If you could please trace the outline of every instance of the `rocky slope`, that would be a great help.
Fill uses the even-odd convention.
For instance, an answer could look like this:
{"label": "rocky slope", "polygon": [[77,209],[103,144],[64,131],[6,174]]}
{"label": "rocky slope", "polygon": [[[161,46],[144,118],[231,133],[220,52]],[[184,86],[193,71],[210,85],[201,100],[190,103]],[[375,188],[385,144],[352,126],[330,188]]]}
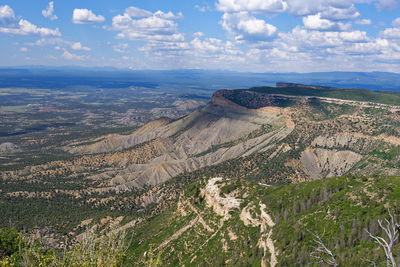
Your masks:
{"label": "rocky slope", "polygon": [[[153,156],[143,162],[131,164],[127,163],[115,173],[107,173],[109,185],[123,190],[148,185],[156,185],[182,173],[190,172],[207,166],[220,164],[228,160],[263,153],[268,160],[292,153],[297,155],[282,161],[283,165],[295,165],[294,171],[297,175],[284,177],[288,180],[312,180],[341,175],[351,172],[364,172],[353,168],[359,163],[370,160],[369,155],[375,148],[388,148],[398,147],[400,143],[398,124],[399,120],[399,113],[391,110],[391,106],[378,106],[373,108],[365,103],[330,99],[263,94],[252,91],[236,91],[222,90],[215,93],[208,105],[179,120],[173,121],[162,119],[148,124],[129,135],[109,135],[93,141],[89,144],[72,144],[65,148],[72,153],[89,154],[113,152],[125,149],[143,150],[140,144],[152,143],[157,140],[157,146],[151,146]],[[393,125],[392,132],[385,132],[385,127],[389,128],[383,120],[385,116]],[[388,168],[383,171],[389,174],[399,173],[395,168]],[[380,113],[384,117],[377,117],[375,113]]]}
{"label": "rocky slope", "polygon": [[74,203],[115,210],[128,209],[141,210],[145,207],[152,206],[166,208],[187,184],[205,177],[243,178],[267,184],[294,183],[348,174],[359,175],[400,175],[400,114],[398,107],[388,104],[324,97],[266,93],[258,90],[222,90],[215,93],[207,105],[180,119],[160,119],[149,123],[127,135],[116,134],[108,135],[78,143],[71,143],[63,148],[72,155],[68,160],[51,161],[45,164],[29,166],[21,170],[3,171],[1,175],[3,182],[2,194],[6,197],[34,196],[45,199],[72,198]]}

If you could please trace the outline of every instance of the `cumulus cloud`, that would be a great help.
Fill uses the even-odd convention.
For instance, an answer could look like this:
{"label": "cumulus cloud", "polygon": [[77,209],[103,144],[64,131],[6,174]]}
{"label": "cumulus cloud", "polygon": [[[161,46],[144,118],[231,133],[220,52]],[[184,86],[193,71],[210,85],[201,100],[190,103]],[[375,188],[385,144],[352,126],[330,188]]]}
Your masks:
{"label": "cumulus cloud", "polygon": [[[177,29],[177,25],[174,20],[182,17],[183,16],[180,12],[177,16],[171,12],[165,13],[161,11],[158,11],[154,13],[144,10],[140,10],[134,7],[130,7],[125,10],[124,14],[115,16],[112,21],[112,29],[121,32],[116,36],[121,39],[137,40],[150,41],[148,40],[171,41],[182,41],[184,38],[182,34],[178,33]],[[140,15],[140,19],[136,19],[138,15]]]}
{"label": "cumulus cloud", "polygon": [[219,0],[217,4],[217,9],[224,12],[230,12],[251,11],[255,12],[274,13],[280,13],[286,11],[289,5],[284,1],[280,0]]}
{"label": "cumulus cloud", "polygon": [[196,37],[190,42],[189,47],[185,54],[187,57],[195,59],[190,61],[198,67],[203,67],[208,65],[211,63],[214,67],[224,65],[228,63],[230,66],[237,64],[239,65],[243,63],[245,59],[243,55],[244,53],[233,44],[232,42],[228,41],[225,42],[219,39],[213,38],[205,38],[201,39]]}
{"label": "cumulus cloud", "polygon": [[83,45],[79,42],[76,42],[71,44],[71,49],[81,51],[89,51],[92,50],[88,47],[82,46]]}
{"label": "cumulus cloud", "polygon": [[199,10],[200,12],[204,12],[211,11],[214,10],[209,6],[208,5],[206,6],[195,5],[195,8]]}
{"label": "cumulus cloud", "polygon": [[393,19],[392,26],[397,27],[399,27],[400,29],[400,16],[398,19],[397,17],[394,21]]}
{"label": "cumulus cloud", "polygon": [[[360,31],[336,32],[323,31],[307,30],[297,25],[291,32],[285,33],[281,33],[279,37],[275,42],[273,46],[276,47],[284,47],[280,44],[285,44],[286,47],[291,47],[289,52],[300,51],[307,54],[310,58],[319,57],[324,57],[328,54],[338,53],[338,51],[344,51],[341,49],[358,44],[368,43],[374,41],[367,37],[366,32]],[[284,52],[288,50],[285,47]]]}
{"label": "cumulus cloud", "polygon": [[64,59],[71,60],[82,60],[86,57],[78,55],[71,53],[67,50],[64,50],[63,54],[61,55]]}
{"label": "cumulus cloud", "polygon": [[339,33],[339,37],[344,41],[346,42],[359,43],[365,43],[369,41],[370,39],[369,37],[368,39],[367,33],[363,31],[351,31],[347,32],[343,32]]}
{"label": "cumulus cloud", "polygon": [[323,19],[336,20],[342,20],[353,19],[359,16],[360,14],[354,4],[356,2],[364,2],[361,0],[315,0],[311,1],[301,0],[287,0],[289,8],[289,13],[299,16],[303,16],[314,15],[319,13]]}
{"label": "cumulus cloud", "polygon": [[360,20],[356,20],[355,23],[359,25],[371,25],[372,23],[370,19],[362,19]]}
{"label": "cumulus cloud", "polygon": [[321,14],[319,13],[315,15],[310,15],[306,17],[303,17],[303,22],[304,26],[308,29],[314,30],[318,30],[329,31],[327,30],[334,31],[345,31],[350,29],[351,28],[351,24],[345,24],[341,22],[337,22],[331,21],[327,19],[321,18]]}
{"label": "cumulus cloud", "polygon": [[353,31],[339,32],[310,30],[300,26],[296,26],[293,30],[287,33],[282,32],[275,38],[270,46],[259,48],[252,48],[246,54],[247,60],[247,64],[253,64],[253,70],[264,67],[264,71],[268,71],[268,65],[273,65],[272,70],[289,71],[314,71],[317,67],[320,71],[327,70],[331,70],[336,66],[340,65],[342,70],[360,70],[369,71],[381,68],[385,69],[390,64],[394,63],[393,59],[400,59],[400,45],[394,40],[392,41],[386,38],[377,38],[369,37],[365,31]]}
{"label": "cumulus cloud", "polygon": [[58,29],[59,28],[53,29],[38,27],[35,25],[24,19],[18,19],[15,14],[12,8],[7,5],[3,5],[5,6],[0,6],[0,32],[8,34],[21,35],[29,35],[52,36],[61,36],[61,34]]}
{"label": "cumulus cloud", "polygon": [[258,19],[255,17],[250,15],[246,12],[241,12],[237,13],[225,13],[222,18],[222,27],[229,33],[238,41],[266,41],[270,40],[276,36],[277,32],[277,28],[271,24],[267,24],[264,20]]}
{"label": "cumulus cloud", "polygon": [[16,20],[16,18],[13,9],[7,5],[3,5],[5,6],[0,6],[0,20]]}
{"label": "cumulus cloud", "polygon": [[113,27],[117,30],[121,30],[121,33],[117,36],[120,38],[125,38],[133,40],[135,39],[152,38],[152,36],[156,35],[160,36],[164,35],[169,36],[176,32],[177,26],[175,22],[171,20],[169,20],[154,16],[138,20],[134,20],[126,14],[122,15],[124,16],[119,15],[113,18]]}
{"label": "cumulus cloud", "polygon": [[55,37],[57,38],[52,37],[48,38],[47,36],[46,38],[42,38],[32,43],[27,43],[27,45],[32,46],[40,46],[53,45],[62,46],[66,45],[70,46],[71,44],[71,42],[66,41],[61,38]]}
{"label": "cumulus cloud", "polygon": [[394,9],[398,7],[399,5],[399,4],[398,0],[379,0],[377,4],[375,5],[379,10],[386,9]]}
{"label": "cumulus cloud", "polygon": [[0,32],[8,34],[21,35],[31,35],[50,36],[61,36],[61,34],[58,29],[59,28],[56,29],[40,28],[26,20],[22,19],[18,22],[18,23],[16,27],[0,27]]}
{"label": "cumulus cloud", "polygon": [[382,36],[382,37],[390,39],[400,39],[400,28],[388,28],[379,34]]}
{"label": "cumulus cloud", "polygon": [[132,6],[125,9],[125,14],[126,14],[131,17],[136,18],[144,18],[152,16],[153,13],[149,11]]}
{"label": "cumulus cloud", "polygon": [[279,31],[275,26],[268,23],[261,17],[269,14],[287,12],[295,16],[301,16],[303,21],[304,27],[309,30],[339,32],[350,31],[352,26],[351,21],[360,16],[360,14],[354,3],[370,2],[373,0],[315,0],[311,1],[307,0],[219,0],[216,6],[218,10],[223,12],[221,24],[223,28],[237,41],[250,43],[254,46],[266,46],[272,40],[277,37]]}
{"label": "cumulus cloud", "polygon": [[195,32],[193,35],[194,38],[198,38],[203,37],[206,35],[202,32]]}
{"label": "cumulus cloud", "polygon": [[395,39],[400,40],[400,18],[396,18],[396,19],[392,21],[392,24],[393,28],[387,28],[381,32],[380,33],[379,35],[384,38],[391,39]]}
{"label": "cumulus cloud", "polygon": [[28,52],[28,49],[25,47],[21,47],[20,50],[22,52]]}
{"label": "cumulus cloud", "polygon": [[232,42],[226,41],[228,42],[222,42],[224,41],[214,38],[206,38],[203,40],[197,37],[190,42],[191,47],[193,48],[192,53],[199,54],[207,55],[221,53],[234,55],[241,54],[242,52],[234,46]]}
{"label": "cumulus cloud", "polygon": [[51,1],[46,8],[47,9],[42,10],[42,15],[46,18],[50,19],[51,20],[56,20],[58,18],[54,13],[54,3],[55,2]]}
{"label": "cumulus cloud", "polygon": [[229,41],[223,41],[219,39],[213,38],[208,38],[203,35],[198,34],[193,40],[188,43],[182,51],[181,55],[177,54],[178,59],[181,65],[179,66],[187,66],[191,68],[209,68],[210,64],[215,68],[226,68],[226,66],[243,66],[244,60],[245,60],[244,53],[233,43]]}
{"label": "cumulus cloud", "polygon": [[[136,40],[141,42],[142,46],[138,50],[150,57],[162,57],[169,58],[177,55],[181,55],[188,49],[188,45],[183,34],[178,31],[178,26],[175,20],[183,18],[183,13],[176,13],[159,11],[153,13],[149,11],[133,7],[128,7],[123,14],[120,14],[113,17],[112,22],[112,26],[109,30],[114,30],[119,32],[115,38],[119,39]],[[115,52],[125,52],[125,45],[113,46]]]}
{"label": "cumulus cloud", "polygon": [[113,46],[113,50],[116,52],[121,53],[125,53],[127,48],[128,48],[128,44],[126,43],[120,43],[122,44],[115,45]]}
{"label": "cumulus cloud", "polygon": [[97,15],[92,12],[92,10],[84,9],[74,9],[73,11],[73,15],[72,19],[73,23],[78,24],[84,24],[99,23],[104,22],[105,18],[101,15]]}

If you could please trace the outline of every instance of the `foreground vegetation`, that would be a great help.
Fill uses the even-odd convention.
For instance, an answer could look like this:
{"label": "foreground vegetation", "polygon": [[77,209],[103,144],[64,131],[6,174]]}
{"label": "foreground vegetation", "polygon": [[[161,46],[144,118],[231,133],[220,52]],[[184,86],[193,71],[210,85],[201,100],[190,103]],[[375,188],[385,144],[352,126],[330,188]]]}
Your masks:
{"label": "foreground vegetation", "polygon": [[[367,261],[374,261],[379,266],[386,266],[386,259],[383,249],[375,243],[368,233],[378,236],[384,236],[384,231],[379,227],[378,219],[390,218],[389,212],[393,212],[398,217],[400,213],[400,177],[382,177],[378,176],[364,177],[345,176],[337,178],[328,178],[323,180],[283,186],[267,187],[240,179],[224,181],[221,195],[226,196],[232,193],[239,197],[245,195],[239,208],[228,212],[232,216],[221,224],[221,216],[217,215],[207,204],[201,192],[205,185],[205,181],[186,187],[185,197],[180,200],[179,208],[175,207],[141,224],[133,233],[132,243],[125,261],[126,266],[143,264],[142,255],[151,248],[157,253],[162,250],[161,261],[166,265],[207,266],[231,265],[236,266],[258,266],[265,255],[259,245],[260,227],[245,225],[240,216],[243,208],[254,205],[253,216],[261,213],[258,203],[266,204],[268,212],[276,225],[272,228],[272,238],[277,252],[278,266],[302,266],[310,264],[320,266],[312,257],[315,240],[313,234],[317,235],[334,254],[339,266],[352,266],[365,265]],[[200,213],[205,223],[197,223],[166,245],[164,240],[170,240],[174,235],[196,218]],[[396,262],[400,262],[400,246],[397,240],[393,248]],[[186,214],[182,215],[182,206],[195,208],[185,209]],[[207,225],[215,231],[209,232],[203,225]]]}
{"label": "foreground vegetation", "polygon": [[19,266],[80,266],[84,267],[107,266],[120,266],[124,258],[127,245],[125,232],[120,233],[116,233],[112,231],[103,234],[92,232],[87,232],[80,240],[70,244],[66,242],[62,244],[63,249],[54,249],[46,248],[39,240],[35,240],[12,229],[2,228],[0,231],[0,266],[4,267]]}
{"label": "foreground vegetation", "polygon": [[[50,249],[28,235],[23,235],[17,231],[5,228],[0,230],[0,266],[174,266],[178,265],[193,266],[258,266],[272,255],[270,251],[263,249],[260,245],[260,240],[264,240],[262,227],[266,227],[270,232],[277,260],[276,266],[321,266],[320,259],[329,261],[330,257],[323,253],[316,253],[316,241],[320,241],[334,256],[337,266],[365,266],[373,261],[379,266],[386,266],[386,257],[383,249],[374,240],[372,236],[387,238],[380,224],[394,214],[394,221],[398,221],[400,213],[400,177],[380,176],[359,177],[345,176],[303,183],[287,185],[267,186],[241,179],[223,179],[217,183],[222,198],[233,197],[240,200],[240,207],[230,210],[226,218],[216,213],[214,209],[207,204],[204,189],[208,183],[207,179],[187,186],[181,196],[178,204],[168,210],[141,222],[128,233],[110,230],[93,232],[87,231],[79,241],[60,243],[57,249]],[[262,212],[267,212],[274,222],[274,226],[250,225],[243,222],[243,209],[248,209],[253,218],[261,216]],[[396,237],[392,250],[393,260],[400,263],[400,245]],[[263,203],[267,207],[264,211],[260,208]],[[395,233],[398,238],[398,228]]]}

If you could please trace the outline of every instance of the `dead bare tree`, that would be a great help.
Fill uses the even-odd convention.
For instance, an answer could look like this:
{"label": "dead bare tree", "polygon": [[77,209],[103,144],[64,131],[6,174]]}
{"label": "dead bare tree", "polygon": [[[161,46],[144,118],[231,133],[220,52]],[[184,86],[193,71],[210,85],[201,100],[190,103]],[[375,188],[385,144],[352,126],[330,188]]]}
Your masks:
{"label": "dead bare tree", "polygon": [[[314,237],[313,241],[316,245],[312,246],[313,250],[310,254],[310,256],[318,261],[317,263],[324,263],[330,266],[338,267],[339,266],[336,261],[335,257],[332,252],[333,251],[329,250],[322,240],[318,234],[314,233],[307,229],[306,230]],[[322,237],[325,233],[325,230],[323,234]]]}
{"label": "dead bare tree", "polygon": [[378,220],[378,224],[385,234],[385,238],[374,235],[367,230],[369,229],[365,229],[365,230],[372,239],[376,242],[384,249],[387,261],[387,266],[390,267],[396,267],[398,266],[396,262],[395,261],[392,250],[395,243],[398,240],[399,236],[399,229],[400,225],[398,224],[397,220],[394,215],[390,212],[389,211],[390,219],[391,220],[385,219],[384,221],[386,222],[386,226],[383,225],[383,221],[382,220]]}
{"label": "dead bare tree", "polygon": [[369,263],[371,266],[376,267],[377,267],[377,266],[376,262],[366,259],[362,259],[362,261]]}

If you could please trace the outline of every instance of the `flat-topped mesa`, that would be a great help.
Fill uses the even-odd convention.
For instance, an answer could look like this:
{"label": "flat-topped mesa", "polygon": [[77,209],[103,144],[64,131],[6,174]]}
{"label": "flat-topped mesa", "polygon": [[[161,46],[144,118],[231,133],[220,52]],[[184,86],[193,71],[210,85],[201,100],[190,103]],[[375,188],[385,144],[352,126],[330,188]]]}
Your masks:
{"label": "flat-topped mesa", "polygon": [[214,93],[211,99],[211,103],[218,105],[227,106],[234,108],[238,108],[257,109],[269,106],[279,107],[286,106],[290,103],[294,101],[292,97],[282,95],[264,94],[249,90],[230,90],[224,89],[218,91]]}
{"label": "flat-topped mesa", "polygon": [[277,88],[302,88],[319,89],[325,90],[329,89],[333,89],[333,87],[323,86],[311,85],[307,85],[295,83],[289,83],[281,82],[277,82],[276,85]]}

